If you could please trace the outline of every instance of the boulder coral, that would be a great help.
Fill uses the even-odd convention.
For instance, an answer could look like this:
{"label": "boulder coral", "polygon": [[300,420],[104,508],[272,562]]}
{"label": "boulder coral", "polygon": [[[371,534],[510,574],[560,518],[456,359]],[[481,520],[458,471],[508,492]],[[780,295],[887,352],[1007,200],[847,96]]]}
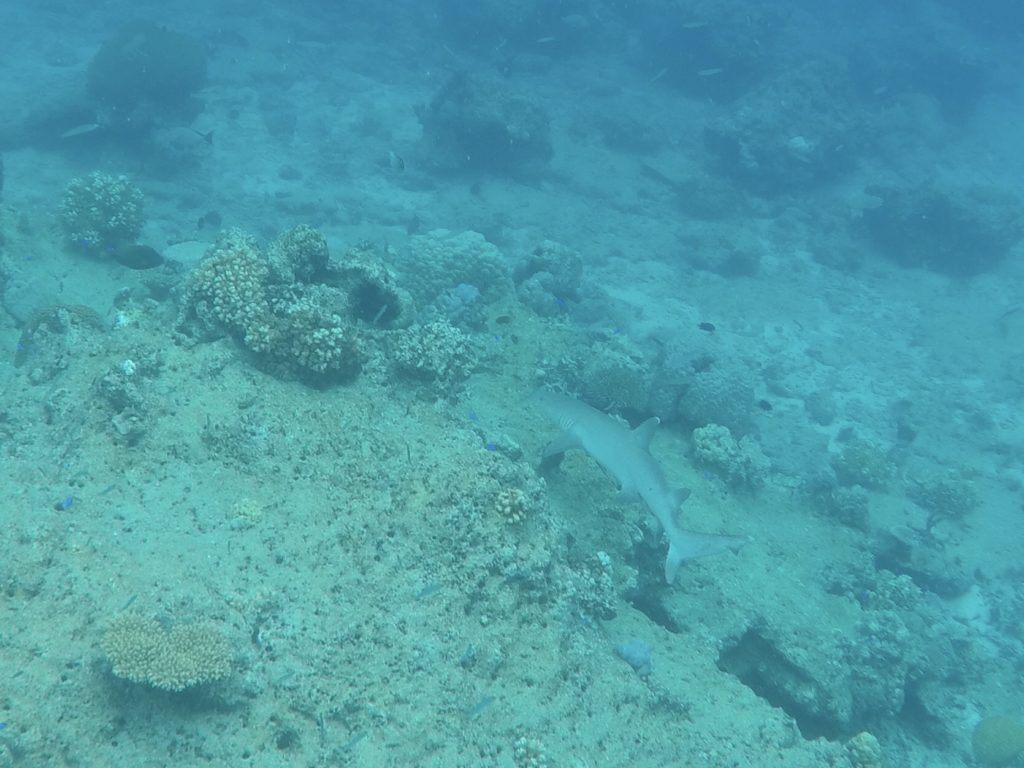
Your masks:
{"label": "boulder coral", "polygon": [[1017,719],[1005,716],[991,716],[980,721],[973,732],[972,741],[973,752],[977,763],[985,768],[1000,768],[1012,765],[1024,754],[1024,723]]}

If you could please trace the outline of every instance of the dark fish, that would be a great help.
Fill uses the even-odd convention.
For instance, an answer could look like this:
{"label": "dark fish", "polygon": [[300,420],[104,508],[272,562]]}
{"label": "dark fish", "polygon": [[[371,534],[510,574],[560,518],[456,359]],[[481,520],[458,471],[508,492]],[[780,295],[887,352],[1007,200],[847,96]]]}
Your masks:
{"label": "dark fish", "polygon": [[216,229],[220,227],[222,222],[222,218],[218,211],[209,211],[197,220],[197,229],[211,228]]}
{"label": "dark fish", "polygon": [[158,267],[164,263],[164,259],[161,254],[151,247],[144,245],[125,245],[113,249],[112,255],[115,260],[122,265],[137,270],[144,270]]}
{"label": "dark fish", "polygon": [[773,407],[769,401],[762,399],[757,401],[758,407],[767,412],[773,411]]}
{"label": "dark fish", "polygon": [[710,333],[715,331],[716,329],[715,325],[709,322],[702,322],[697,326],[701,330]]}
{"label": "dark fish", "polygon": [[206,143],[212,145],[214,132],[213,130],[206,132],[202,132],[196,129],[192,128],[191,130],[197,135],[203,139]]}

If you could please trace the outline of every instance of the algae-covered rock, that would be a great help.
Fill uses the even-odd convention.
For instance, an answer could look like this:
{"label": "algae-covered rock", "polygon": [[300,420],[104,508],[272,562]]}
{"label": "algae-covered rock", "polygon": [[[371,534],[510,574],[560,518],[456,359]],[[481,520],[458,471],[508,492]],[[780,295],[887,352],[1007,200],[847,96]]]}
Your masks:
{"label": "algae-covered rock", "polygon": [[418,109],[418,116],[423,127],[422,150],[424,161],[444,170],[486,172],[513,176],[534,175],[546,166],[553,154],[549,117],[538,101],[531,96],[513,93],[507,89],[504,81],[495,81],[475,75],[460,73],[452,76],[441,88],[429,104]]}
{"label": "algae-covered rock", "polygon": [[134,22],[125,25],[102,45],[90,63],[88,71],[88,92],[101,106],[115,113],[129,113],[144,102],[164,111],[179,111],[188,106],[192,95],[205,84],[207,73],[206,50],[201,42],[178,32],[147,22]]}

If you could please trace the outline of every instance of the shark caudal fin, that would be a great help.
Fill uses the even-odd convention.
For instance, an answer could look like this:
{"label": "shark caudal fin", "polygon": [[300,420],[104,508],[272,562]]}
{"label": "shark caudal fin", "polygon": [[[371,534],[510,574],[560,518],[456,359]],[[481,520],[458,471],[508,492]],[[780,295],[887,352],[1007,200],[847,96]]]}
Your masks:
{"label": "shark caudal fin", "polygon": [[668,553],[665,565],[665,577],[667,583],[673,584],[679,569],[683,562],[705,556],[717,554],[727,551],[735,551],[748,542],[747,538],[734,536],[698,533],[678,529],[670,541]]}

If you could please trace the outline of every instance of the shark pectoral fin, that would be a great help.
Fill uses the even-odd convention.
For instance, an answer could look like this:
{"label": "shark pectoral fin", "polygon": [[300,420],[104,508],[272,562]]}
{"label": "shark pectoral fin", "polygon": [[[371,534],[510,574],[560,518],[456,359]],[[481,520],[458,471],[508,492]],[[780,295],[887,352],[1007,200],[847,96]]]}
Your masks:
{"label": "shark pectoral fin", "polygon": [[657,417],[651,417],[643,422],[634,429],[632,431],[633,438],[638,445],[645,449],[648,448],[661,420]]}
{"label": "shark pectoral fin", "polygon": [[570,449],[581,448],[579,440],[573,435],[567,432],[565,431],[545,446],[542,456],[545,459],[555,455],[561,454]]}
{"label": "shark pectoral fin", "polygon": [[679,507],[688,499],[691,494],[691,490],[687,488],[688,489],[676,489],[672,491],[671,501],[674,512],[674,516],[678,516],[679,512]]}
{"label": "shark pectoral fin", "polygon": [[712,534],[706,534],[680,530],[670,543],[665,566],[665,577],[667,583],[672,584],[680,567],[684,561],[721,553],[727,551],[736,551],[747,543],[748,539],[744,537]]}

